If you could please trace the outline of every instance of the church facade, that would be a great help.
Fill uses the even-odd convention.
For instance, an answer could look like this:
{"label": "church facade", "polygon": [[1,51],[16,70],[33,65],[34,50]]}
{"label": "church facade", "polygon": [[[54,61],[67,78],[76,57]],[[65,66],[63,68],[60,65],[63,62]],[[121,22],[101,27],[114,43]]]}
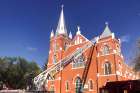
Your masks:
{"label": "church facade", "polygon": [[[64,16],[63,8],[62,8],[57,28],[55,32],[55,34],[52,30],[50,37],[50,47],[48,61],[48,69],[52,69],[56,64],[60,64],[61,65],[57,73],[53,74],[53,79],[52,79],[48,77],[43,86],[43,89],[49,91],[53,91],[56,93],[78,93],[82,92],[87,93],[99,93],[99,88],[105,86],[107,82],[115,81],[134,80],[139,78],[137,74],[133,71],[133,69],[126,64],[125,64],[123,56],[121,50],[121,40],[115,37],[115,35],[110,29],[108,23],[105,24],[105,28],[101,35],[95,37],[91,40],[88,39],[84,36],[81,33],[80,27],[77,27],[77,31],[75,37],[74,35],[73,37],[71,32],[68,34],[65,23]],[[92,46],[87,46],[90,44]],[[62,61],[63,59],[63,63],[61,63]],[[89,35],[91,35],[90,32]],[[79,51],[81,52],[76,52]]]}

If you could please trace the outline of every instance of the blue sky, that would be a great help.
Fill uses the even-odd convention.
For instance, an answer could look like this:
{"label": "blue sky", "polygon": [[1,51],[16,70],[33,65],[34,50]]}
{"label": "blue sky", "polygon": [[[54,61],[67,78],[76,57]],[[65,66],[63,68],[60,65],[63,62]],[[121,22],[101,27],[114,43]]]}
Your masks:
{"label": "blue sky", "polygon": [[64,3],[64,11],[65,19],[68,31],[72,31],[72,34],[75,34],[77,25],[81,27],[82,34],[88,38],[90,39],[94,37],[95,36],[100,35],[104,29],[105,25],[105,22],[108,21],[111,29],[115,34],[117,37],[122,39],[122,51],[124,55],[126,62],[128,62],[132,59],[134,54],[135,54],[135,45],[136,41],[140,36],[140,0],[0,0],[0,52],[0,56],[20,56],[24,57],[29,60],[33,60],[37,62],[41,67],[47,58],[49,46],[49,41],[50,33],[51,29],[56,29],[57,24],[60,13],[62,3],[63,5]]}

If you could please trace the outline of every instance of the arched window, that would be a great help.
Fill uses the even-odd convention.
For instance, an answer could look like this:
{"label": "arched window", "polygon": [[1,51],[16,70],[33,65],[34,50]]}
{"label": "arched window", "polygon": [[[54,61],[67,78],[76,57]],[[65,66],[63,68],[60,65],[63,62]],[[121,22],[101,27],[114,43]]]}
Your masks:
{"label": "arched window", "polygon": [[75,85],[76,93],[80,93],[81,91],[82,86],[80,77],[77,77],[75,83],[76,81]]}
{"label": "arched window", "polygon": [[102,50],[103,55],[108,54],[109,54],[109,46],[105,45],[103,48],[103,52]]}
{"label": "arched window", "polygon": [[89,90],[93,90],[93,84],[92,80],[89,80]]}
{"label": "arched window", "polygon": [[72,66],[74,68],[78,68],[85,67],[85,58],[83,54],[79,56],[75,58],[74,58]]}
{"label": "arched window", "polygon": [[104,74],[106,75],[111,74],[111,64],[108,62],[107,61],[104,65]]}
{"label": "arched window", "polygon": [[66,91],[70,90],[69,89],[69,84],[67,80],[66,82]]}

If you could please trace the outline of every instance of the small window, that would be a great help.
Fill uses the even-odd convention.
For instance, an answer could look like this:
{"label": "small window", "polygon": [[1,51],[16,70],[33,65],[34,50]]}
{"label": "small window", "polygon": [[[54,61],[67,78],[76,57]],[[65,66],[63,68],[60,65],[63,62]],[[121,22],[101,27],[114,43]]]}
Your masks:
{"label": "small window", "polygon": [[105,45],[103,48],[103,52],[102,50],[103,55],[109,54],[109,46]]}
{"label": "small window", "polygon": [[111,64],[108,62],[107,61],[104,65],[104,74],[106,75],[111,74]]}
{"label": "small window", "polygon": [[66,81],[66,91],[70,90],[69,89],[69,83],[70,82]]}
{"label": "small window", "polygon": [[89,90],[93,90],[93,84],[92,80],[89,80]]}

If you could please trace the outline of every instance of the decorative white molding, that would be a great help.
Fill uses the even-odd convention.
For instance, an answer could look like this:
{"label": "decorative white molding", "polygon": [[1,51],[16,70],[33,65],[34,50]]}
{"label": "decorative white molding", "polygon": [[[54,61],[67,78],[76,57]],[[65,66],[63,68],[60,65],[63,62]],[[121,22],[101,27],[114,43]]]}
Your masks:
{"label": "decorative white molding", "polygon": [[62,47],[60,47],[60,50],[62,50]]}
{"label": "decorative white molding", "polygon": [[121,43],[121,39],[118,39],[119,43],[120,45]]}
{"label": "decorative white molding", "polygon": [[103,45],[107,45],[107,43],[103,43]]}
{"label": "decorative white molding", "polygon": [[70,32],[69,34],[69,38],[72,39],[72,33]]}
{"label": "decorative white molding", "polygon": [[99,54],[99,53],[97,53],[97,57],[101,56]]}
{"label": "decorative white molding", "polygon": [[50,55],[51,51],[51,49],[49,52]]}
{"label": "decorative white molding", "polygon": [[101,76],[99,74],[99,73],[97,73],[97,77]]}
{"label": "decorative white molding", "polygon": [[77,26],[78,31],[76,32],[76,36],[77,35],[81,34],[80,27],[81,26]]}
{"label": "decorative white molding", "polygon": [[96,43],[98,43],[99,39],[99,37],[96,37]]}
{"label": "decorative white molding", "polygon": [[100,77],[105,76],[113,76],[117,74],[110,74],[106,75],[102,74],[104,75],[99,75],[99,77],[102,76]]}
{"label": "decorative white molding", "polygon": [[54,37],[54,33],[53,28],[50,36],[51,38]]}
{"label": "decorative white molding", "polygon": [[112,34],[112,39],[116,38],[115,37],[115,34],[113,32]]}
{"label": "decorative white molding", "polygon": [[88,89],[88,84],[85,84],[84,87],[84,89]]}
{"label": "decorative white molding", "polygon": [[120,73],[120,71],[116,71],[117,76],[118,75],[122,75]]}
{"label": "decorative white molding", "polygon": [[58,77],[58,80],[61,80],[61,77]]}
{"label": "decorative white molding", "polygon": [[113,52],[116,54],[117,52],[114,48]]}

